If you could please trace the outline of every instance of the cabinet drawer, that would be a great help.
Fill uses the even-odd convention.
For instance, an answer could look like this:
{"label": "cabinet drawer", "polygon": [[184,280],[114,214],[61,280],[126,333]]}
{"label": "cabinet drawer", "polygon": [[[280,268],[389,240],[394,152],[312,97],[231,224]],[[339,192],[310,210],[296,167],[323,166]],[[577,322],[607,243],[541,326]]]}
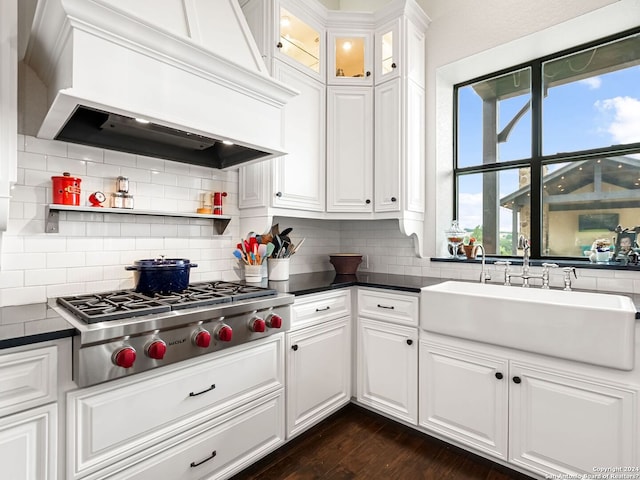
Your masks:
{"label": "cabinet drawer", "polygon": [[296,297],[292,310],[292,315],[291,328],[296,329],[349,315],[351,311],[351,290],[340,290],[333,292],[308,295]]}
{"label": "cabinet drawer", "polygon": [[32,350],[0,355],[0,417],[48,403],[56,400],[57,378],[57,347],[51,346]]}
{"label": "cabinet drawer", "polygon": [[393,293],[386,291],[378,290],[358,289],[358,315],[378,320],[388,321],[396,323],[414,326],[418,326],[419,311],[418,304],[418,297],[405,294]]}
{"label": "cabinet drawer", "polygon": [[106,477],[115,480],[133,479],[138,480],[177,479],[186,480],[226,478],[251,464],[283,443],[284,439],[284,403],[281,391],[247,405],[230,415],[216,419],[189,433],[182,438],[177,438],[174,446],[151,457],[112,476]]}
{"label": "cabinet drawer", "polygon": [[151,372],[77,391],[68,394],[68,449],[73,458],[68,467],[76,478],[91,472],[99,471],[112,464],[171,438],[198,425],[213,415],[221,414],[282,387],[284,378],[284,333],[253,342],[241,350],[227,350],[218,355],[213,354],[209,360],[194,362],[185,362]]}

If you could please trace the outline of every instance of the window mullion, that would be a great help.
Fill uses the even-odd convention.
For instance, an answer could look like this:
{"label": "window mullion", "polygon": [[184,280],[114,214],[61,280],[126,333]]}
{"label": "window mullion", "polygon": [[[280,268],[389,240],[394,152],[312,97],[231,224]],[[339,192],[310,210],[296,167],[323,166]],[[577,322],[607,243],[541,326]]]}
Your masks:
{"label": "window mullion", "polygon": [[531,103],[532,121],[531,125],[532,131],[532,154],[530,166],[530,179],[531,183],[530,194],[530,235],[531,249],[530,253],[532,258],[541,258],[542,254],[542,245],[543,241],[542,236],[543,228],[542,201],[541,197],[542,187],[542,164],[541,160],[542,152],[542,102],[543,98],[542,87],[542,63],[536,60],[531,67],[532,92]]}

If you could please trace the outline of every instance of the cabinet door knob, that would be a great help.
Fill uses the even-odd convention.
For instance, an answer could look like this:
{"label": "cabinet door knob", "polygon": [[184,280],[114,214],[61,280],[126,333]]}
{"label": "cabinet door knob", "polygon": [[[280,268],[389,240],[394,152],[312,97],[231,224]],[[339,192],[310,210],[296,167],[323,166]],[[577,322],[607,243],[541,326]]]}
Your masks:
{"label": "cabinet door knob", "polygon": [[394,61],[391,65],[391,66],[393,69],[397,68],[397,66],[395,62]]}
{"label": "cabinet door knob", "polygon": [[371,200],[370,199],[366,199],[365,202],[366,204],[370,204],[371,202]]}
{"label": "cabinet door knob", "polygon": [[282,192],[278,191],[280,192],[276,192],[275,196],[278,197],[282,197]]}
{"label": "cabinet door knob", "polygon": [[411,345],[413,344],[413,340],[411,339],[407,339],[406,341],[407,345]]}
{"label": "cabinet door knob", "polygon": [[279,49],[281,49],[283,46],[282,42],[278,42],[276,46]]}
{"label": "cabinet door knob", "polygon": [[517,376],[514,376],[512,380],[513,380],[514,383],[519,384],[521,383],[521,378]]}
{"label": "cabinet door knob", "polygon": [[391,197],[391,202],[396,202],[397,200],[397,198],[395,197]]}
{"label": "cabinet door knob", "polygon": [[293,351],[297,351],[298,350],[298,346],[297,344],[293,344],[295,345],[291,345],[293,346],[291,347]]}
{"label": "cabinet door knob", "polygon": [[366,74],[367,77],[371,76],[371,72],[369,71],[367,71]]}
{"label": "cabinet door knob", "polygon": [[503,374],[500,372],[496,372],[495,374],[495,378],[497,378],[499,380],[503,379]]}

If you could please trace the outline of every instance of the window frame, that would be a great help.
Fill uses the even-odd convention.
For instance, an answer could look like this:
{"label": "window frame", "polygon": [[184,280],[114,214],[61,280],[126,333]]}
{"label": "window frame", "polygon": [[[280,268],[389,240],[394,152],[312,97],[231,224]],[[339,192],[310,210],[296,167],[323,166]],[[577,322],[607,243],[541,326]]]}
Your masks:
{"label": "window frame", "polygon": [[[640,142],[606,147],[546,155],[542,155],[542,117],[543,87],[542,71],[544,63],[588,49],[593,48],[633,35],[640,34],[640,26],[585,43],[487,74],[453,85],[453,206],[454,218],[459,218],[458,201],[458,179],[461,175],[477,173],[496,172],[518,168],[530,168],[530,238],[531,242],[530,257],[539,260],[546,259],[576,261],[578,256],[558,256],[542,255],[543,213],[542,196],[543,180],[542,175],[543,165],[572,162],[612,155],[640,154]],[[531,157],[503,162],[497,162],[464,167],[458,167],[458,119],[459,115],[458,92],[461,88],[510,73],[528,67],[531,72]],[[518,258],[513,255],[501,255],[497,253],[490,255],[503,258]]]}

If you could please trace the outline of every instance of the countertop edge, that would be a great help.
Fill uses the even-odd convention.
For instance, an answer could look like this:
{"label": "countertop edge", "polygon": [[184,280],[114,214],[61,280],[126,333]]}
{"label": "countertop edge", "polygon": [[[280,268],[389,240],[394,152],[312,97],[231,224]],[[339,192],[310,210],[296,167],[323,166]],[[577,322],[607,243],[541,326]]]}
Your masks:
{"label": "countertop edge", "polygon": [[70,327],[69,329],[47,332],[0,340],[0,350],[33,344],[42,343],[48,341],[72,337],[76,335],[76,330]]}

